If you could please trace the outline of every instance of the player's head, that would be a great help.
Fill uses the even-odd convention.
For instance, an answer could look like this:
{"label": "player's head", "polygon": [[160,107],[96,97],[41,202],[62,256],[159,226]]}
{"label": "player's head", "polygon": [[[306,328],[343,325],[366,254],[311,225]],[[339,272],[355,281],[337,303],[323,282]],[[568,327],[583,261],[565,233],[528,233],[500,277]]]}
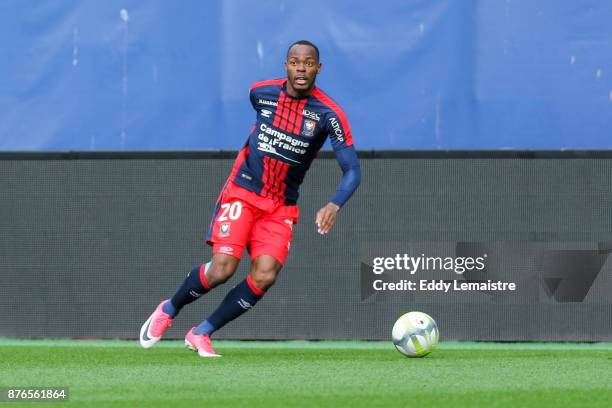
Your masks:
{"label": "player's head", "polygon": [[312,43],[305,40],[301,40],[293,43],[288,49],[285,64],[285,69],[287,72],[287,91],[291,96],[302,97],[309,95],[314,87],[316,78],[320,71],[321,67],[319,60],[319,49]]}

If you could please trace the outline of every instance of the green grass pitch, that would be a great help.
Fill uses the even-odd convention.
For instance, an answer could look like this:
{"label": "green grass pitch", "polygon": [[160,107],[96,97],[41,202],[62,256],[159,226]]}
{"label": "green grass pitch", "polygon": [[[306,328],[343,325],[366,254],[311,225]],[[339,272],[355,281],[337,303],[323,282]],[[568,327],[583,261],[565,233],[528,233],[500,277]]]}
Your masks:
{"label": "green grass pitch", "polygon": [[612,344],[520,344],[443,342],[430,356],[419,359],[405,358],[394,349],[390,342],[324,341],[254,342],[216,341],[216,349],[225,356],[219,359],[202,359],[177,341],[163,341],[150,350],[140,349],[136,341],[104,340],[22,340],[0,339],[0,387],[28,387],[68,386],[70,395],[69,401],[58,403],[0,403],[8,407],[225,407],[420,407],[612,407]]}

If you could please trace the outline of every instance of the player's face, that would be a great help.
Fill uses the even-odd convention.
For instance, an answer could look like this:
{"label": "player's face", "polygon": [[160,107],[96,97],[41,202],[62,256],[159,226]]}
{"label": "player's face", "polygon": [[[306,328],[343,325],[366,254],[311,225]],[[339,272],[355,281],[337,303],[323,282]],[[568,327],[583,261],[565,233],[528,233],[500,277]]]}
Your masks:
{"label": "player's face", "polygon": [[299,44],[293,46],[289,51],[285,65],[288,79],[287,84],[287,91],[291,96],[298,97],[303,97],[309,95],[315,84],[316,76],[320,71],[321,65],[318,60],[316,52],[313,47],[306,45]]}

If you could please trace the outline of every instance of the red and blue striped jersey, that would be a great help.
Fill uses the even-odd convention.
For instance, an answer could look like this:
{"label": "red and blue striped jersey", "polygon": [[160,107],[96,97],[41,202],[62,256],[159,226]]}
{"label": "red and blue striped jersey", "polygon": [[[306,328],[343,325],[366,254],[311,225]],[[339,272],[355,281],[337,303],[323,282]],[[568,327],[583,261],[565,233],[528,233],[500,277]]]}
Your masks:
{"label": "red and blue striped jersey", "polygon": [[342,109],[320,89],[315,87],[309,96],[304,98],[294,98],[286,93],[286,78],[257,82],[250,88],[250,99],[258,117],[246,143],[236,160],[230,179],[237,184],[264,197],[269,198],[280,204],[296,205],[299,195],[299,188],[312,162],[328,137],[334,150],[337,151],[354,144],[347,118]]}

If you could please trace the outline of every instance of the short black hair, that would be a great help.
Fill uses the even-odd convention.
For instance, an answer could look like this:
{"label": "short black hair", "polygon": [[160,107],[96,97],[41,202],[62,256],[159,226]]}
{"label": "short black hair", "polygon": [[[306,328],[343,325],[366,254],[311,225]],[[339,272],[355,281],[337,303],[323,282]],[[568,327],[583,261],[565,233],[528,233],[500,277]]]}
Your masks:
{"label": "short black hair", "polygon": [[317,61],[319,61],[319,50],[317,46],[311,42],[307,40],[300,40],[291,44],[287,50],[287,58],[289,55],[289,53],[292,47],[296,45],[306,45],[311,47],[315,50],[317,58]]}

